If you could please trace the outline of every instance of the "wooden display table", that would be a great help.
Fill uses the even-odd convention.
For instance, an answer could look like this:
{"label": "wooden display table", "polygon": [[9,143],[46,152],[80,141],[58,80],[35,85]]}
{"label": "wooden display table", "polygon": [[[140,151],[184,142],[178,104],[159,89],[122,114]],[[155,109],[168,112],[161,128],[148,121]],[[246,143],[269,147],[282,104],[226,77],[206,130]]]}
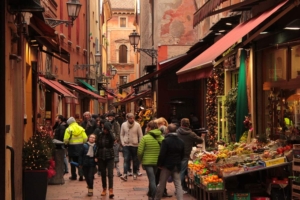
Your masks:
{"label": "wooden display table", "polygon": [[[195,183],[194,179],[188,178],[187,182],[189,190],[189,193],[197,199],[210,200],[212,194],[217,194],[218,198],[218,199],[222,200],[226,199],[226,189],[225,187],[226,179],[230,177],[242,175],[255,172],[266,170],[279,167],[284,167],[288,166],[292,164],[292,162],[286,162],[278,164],[277,164],[261,167],[263,168],[259,168],[247,171],[243,171],[242,173],[231,175],[226,176],[222,177],[223,181],[224,187],[223,189],[219,189],[211,190],[201,183]],[[299,185],[299,189],[300,191],[300,187]]]}
{"label": "wooden display table", "polygon": [[204,185],[200,183],[201,184],[195,184],[194,180],[193,180],[189,178],[187,182],[189,190],[189,193],[197,199],[206,200],[210,200],[211,196],[211,194],[217,194],[218,198],[218,199],[222,200],[226,199],[226,192],[225,188],[223,189],[219,189],[211,190]]}

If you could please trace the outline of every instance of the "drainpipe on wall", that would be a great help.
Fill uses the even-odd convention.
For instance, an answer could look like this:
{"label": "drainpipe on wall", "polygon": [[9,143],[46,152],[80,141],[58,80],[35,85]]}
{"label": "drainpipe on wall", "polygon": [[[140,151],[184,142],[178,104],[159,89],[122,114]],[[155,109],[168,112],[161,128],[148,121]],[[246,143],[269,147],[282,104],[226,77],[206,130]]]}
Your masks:
{"label": "drainpipe on wall", "polygon": [[[87,50],[86,59],[86,64],[90,64],[90,34],[89,36],[90,32],[90,4],[89,0],[86,0],[86,32],[87,30],[86,37]],[[88,107],[90,112],[91,112],[90,107],[91,109],[91,101],[89,101],[89,105]],[[88,74],[90,74],[89,72],[90,70],[88,66],[87,71],[88,69]],[[82,103],[81,105],[83,105]],[[85,112],[84,110],[83,112]],[[82,108],[83,110],[83,107]]]}
{"label": "drainpipe on wall", "polygon": [[89,0],[86,0],[87,3],[86,4],[87,9],[86,12],[87,13],[86,16],[87,16],[86,19],[86,28],[87,32],[86,36],[87,52],[87,62],[85,63],[90,64],[90,35],[89,37],[90,31],[90,5]]}

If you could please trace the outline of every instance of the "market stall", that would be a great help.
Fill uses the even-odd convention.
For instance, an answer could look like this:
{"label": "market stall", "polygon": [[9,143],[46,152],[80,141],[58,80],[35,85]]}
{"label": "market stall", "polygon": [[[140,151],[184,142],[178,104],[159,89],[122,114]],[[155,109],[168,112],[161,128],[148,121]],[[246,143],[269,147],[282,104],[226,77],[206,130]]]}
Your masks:
{"label": "market stall", "polygon": [[[258,142],[256,138],[249,143],[243,142],[224,145],[218,145],[218,148],[212,151],[207,151],[200,148],[194,147],[191,153],[191,160],[188,165],[188,177],[187,182],[190,189],[190,193],[198,199],[210,200],[213,199],[229,199],[254,200],[258,199],[263,200],[271,199],[272,195],[276,195],[282,199],[291,199],[288,188],[290,180],[288,179],[291,175],[291,169],[293,145],[288,143],[284,140],[270,141],[266,143]],[[277,192],[274,188],[279,185],[280,187]]]}

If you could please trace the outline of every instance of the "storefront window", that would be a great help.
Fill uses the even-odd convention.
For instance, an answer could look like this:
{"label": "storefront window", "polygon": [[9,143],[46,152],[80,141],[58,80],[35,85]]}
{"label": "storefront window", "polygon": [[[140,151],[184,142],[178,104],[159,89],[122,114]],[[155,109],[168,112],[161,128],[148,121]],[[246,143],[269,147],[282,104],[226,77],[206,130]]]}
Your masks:
{"label": "storefront window", "polygon": [[239,73],[237,69],[235,72],[234,70],[231,74],[231,88],[233,88],[237,87],[238,83],[238,77]]}
{"label": "storefront window", "polygon": [[271,50],[265,52],[264,54],[265,54],[264,64],[266,71],[265,76],[266,74],[265,80],[268,81],[273,81],[286,80],[286,69],[287,53],[287,49],[285,48],[281,49]]}
{"label": "storefront window", "polygon": [[300,45],[296,45],[298,46],[293,46],[291,49],[291,65],[292,73],[291,77],[292,79],[295,78],[300,77]]}

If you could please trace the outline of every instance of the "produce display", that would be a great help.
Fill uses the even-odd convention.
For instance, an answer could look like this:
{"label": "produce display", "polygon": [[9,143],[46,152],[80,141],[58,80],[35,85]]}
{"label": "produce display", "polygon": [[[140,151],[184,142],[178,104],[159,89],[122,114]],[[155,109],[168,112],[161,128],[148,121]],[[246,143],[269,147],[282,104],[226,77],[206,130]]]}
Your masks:
{"label": "produce display", "polygon": [[259,144],[256,139],[253,139],[251,143],[238,143],[223,145],[219,145],[217,149],[210,151],[203,151],[194,147],[191,153],[192,161],[189,162],[188,167],[189,178],[194,180],[195,184],[202,184],[207,187],[208,190],[220,190],[224,189],[223,180],[222,178],[239,174],[244,173],[247,171],[257,170],[261,168],[277,165],[287,162],[286,156],[292,153],[292,145],[285,145],[277,141],[271,141],[267,144]]}

